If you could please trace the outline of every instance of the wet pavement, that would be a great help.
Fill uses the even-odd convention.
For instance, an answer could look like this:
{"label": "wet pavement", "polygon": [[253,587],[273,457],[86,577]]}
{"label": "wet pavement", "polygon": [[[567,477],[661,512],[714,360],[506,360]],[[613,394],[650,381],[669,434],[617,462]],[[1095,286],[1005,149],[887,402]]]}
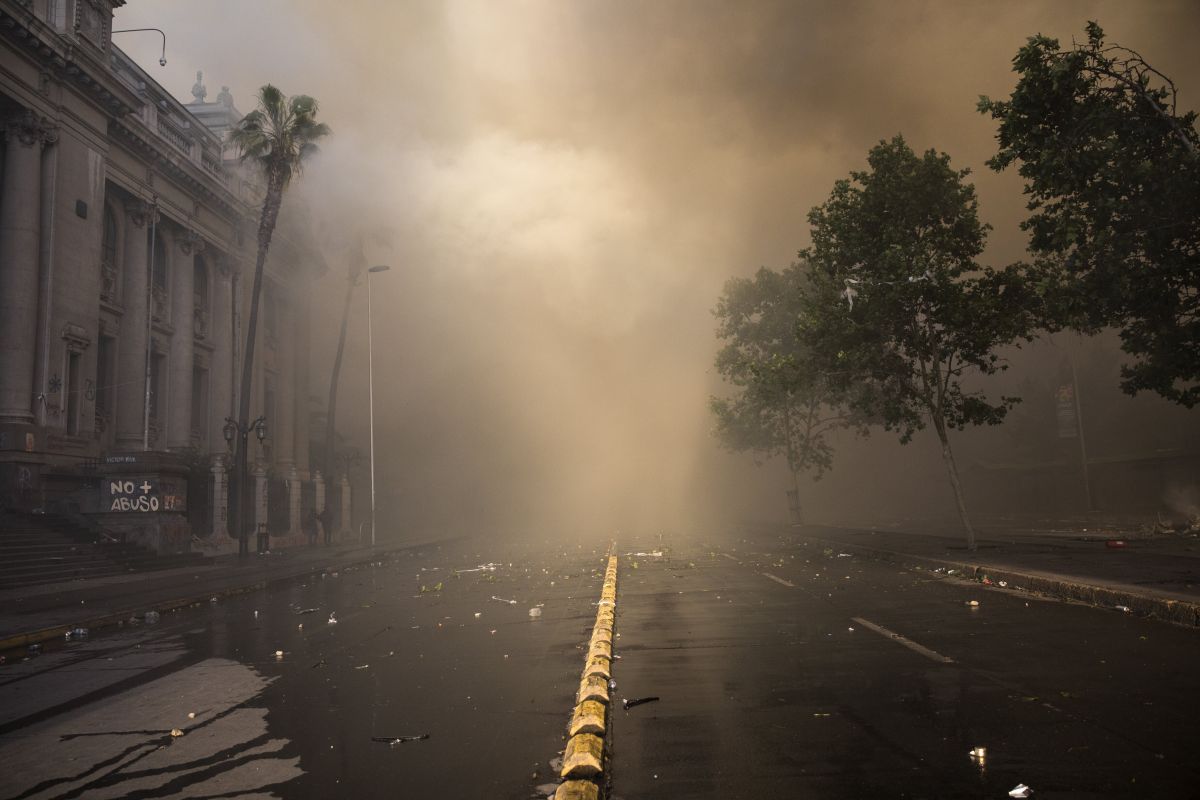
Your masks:
{"label": "wet pavement", "polygon": [[[733,544],[671,541],[662,556],[625,554],[659,547],[620,541],[614,707],[610,715],[610,798],[857,797],[1003,797],[1020,782],[1033,787],[1037,797],[1197,797],[1200,700],[1192,687],[1200,653],[1198,632],[1115,612],[1055,602],[826,551],[819,542],[772,536]],[[0,665],[0,797],[377,797],[528,798],[556,780],[549,761],[560,753],[599,593],[606,545],[512,544],[474,540],[392,554],[376,563],[217,600],[77,642],[48,644],[41,656]],[[648,696],[661,698],[624,711],[620,700]],[[968,756],[974,747],[987,748],[983,761]]]}

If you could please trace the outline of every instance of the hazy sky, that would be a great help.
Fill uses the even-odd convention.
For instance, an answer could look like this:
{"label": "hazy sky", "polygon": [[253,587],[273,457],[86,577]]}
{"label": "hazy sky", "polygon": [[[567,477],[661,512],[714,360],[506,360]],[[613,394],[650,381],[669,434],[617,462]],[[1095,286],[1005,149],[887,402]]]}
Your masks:
{"label": "hazy sky", "polygon": [[[115,41],[183,100],[201,68],[211,101],[225,84],[244,113],[262,83],[316,96],[334,134],[297,188],[311,198],[333,272],[319,295],[313,389],[325,392],[347,238],[373,230],[368,256],[396,268],[375,282],[377,406],[381,501],[398,525],[452,527],[487,520],[499,525],[668,526],[715,512],[741,513],[777,500],[780,483],[745,458],[722,455],[708,435],[705,399],[715,389],[712,307],[727,276],[786,265],[808,241],[805,214],[881,140],[902,131],[917,150],[934,146],[975,171],[983,218],[995,225],[989,257],[1003,263],[1022,257],[1020,184],[1013,175],[995,176],[982,165],[994,150],[992,123],[974,112],[978,94],[1005,95],[1013,84],[1010,60],[1027,36],[1040,32],[1068,41],[1096,18],[1114,41],[1134,47],[1181,85],[1183,108],[1200,107],[1200,7],[1194,2],[754,2],[567,0],[330,3],[313,0],[129,0],[115,27],[161,27],[167,31],[167,67],[159,69],[155,36],[119,33]],[[363,433],[365,310],[357,304],[342,407],[347,428]],[[734,483],[738,493],[713,491]]]}

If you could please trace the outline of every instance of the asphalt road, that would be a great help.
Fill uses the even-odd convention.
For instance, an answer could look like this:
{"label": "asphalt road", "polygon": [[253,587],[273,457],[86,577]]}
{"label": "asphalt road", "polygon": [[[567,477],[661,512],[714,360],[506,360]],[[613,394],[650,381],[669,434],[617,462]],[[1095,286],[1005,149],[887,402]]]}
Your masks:
{"label": "asphalt road", "polygon": [[[1032,786],[1036,797],[1200,797],[1196,632],[1113,612],[1043,600],[836,554],[799,541],[675,542],[662,557],[625,555],[659,546],[620,541],[616,702],[610,717],[610,779],[613,798],[865,797],[1002,798],[1019,782]],[[604,569],[604,547],[474,541],[412,553],[372,566],[241,595],[163,616],[162,620],[47,648],[41,656],[0,666],[0,797],[365,797],[530,798],[553,791],[552,760],[561,750]],[[619,700],[646,696],[661,698],[624,711]],[[974,746],[987,748],[982,762],[967,755]],[[372,740],[429,736],[394,744]]]}

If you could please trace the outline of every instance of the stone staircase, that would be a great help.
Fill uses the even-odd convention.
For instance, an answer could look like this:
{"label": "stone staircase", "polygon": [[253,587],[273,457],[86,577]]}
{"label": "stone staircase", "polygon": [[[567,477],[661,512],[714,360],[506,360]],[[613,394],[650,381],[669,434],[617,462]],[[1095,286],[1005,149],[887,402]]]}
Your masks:
{"label": "stone staircase", "polygon": [[163,556],[137,546],[110,540],[102,534],[95,533],[63,517],[47,514],[31,514],[8,511],[0,513],[0,589],[116,575],[132,572],[197,565],[207,562],[207,557],[197,553]]}

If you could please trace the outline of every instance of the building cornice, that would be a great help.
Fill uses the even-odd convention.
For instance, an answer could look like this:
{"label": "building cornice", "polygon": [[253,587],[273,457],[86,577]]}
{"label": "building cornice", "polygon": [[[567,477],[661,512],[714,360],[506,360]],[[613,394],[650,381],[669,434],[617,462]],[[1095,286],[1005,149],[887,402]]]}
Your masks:
{"label": "building cornice", "polygon": [[247,217],[248,210],[232,192],[195,164],[166,151],[149,135],[124,119],[110,121],[110,133],[133,151],[144,158],[159,172],[203,200],[210,202],[233,222]]}
{"label": "building cornice", "polygon": [[16,45],[14,49],[26,55],[39,64],[43,72],[75,87],[80,94],[108,114],[120,118],[135,111],[141,104],[140,98],[114,75],[106,63],[103,52],[89,44],[74,42],[71,37],[58,33],[36,16],[31,9],[9,0],[0,0],[0,34]]}

